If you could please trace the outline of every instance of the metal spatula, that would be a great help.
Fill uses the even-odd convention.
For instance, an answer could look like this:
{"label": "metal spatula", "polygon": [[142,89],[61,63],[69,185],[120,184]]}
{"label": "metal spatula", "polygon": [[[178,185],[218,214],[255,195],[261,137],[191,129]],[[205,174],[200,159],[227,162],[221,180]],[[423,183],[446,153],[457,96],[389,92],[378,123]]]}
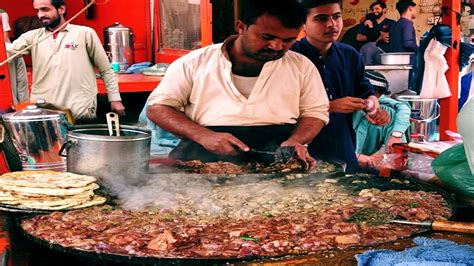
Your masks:
{"label": "metal spatula", "polygon": [[109,135],[112,136],[114,135],[114,130],[116,136],[120,136],[120,129],[119,118],[118,114],[113,112],[110,112],[106,114],[107,125],[108,127]]}
{"label": "metal spatula", "polygon": [[253,149],[249,150],[251,151],[249,152],[257,155],[262,155],[259,157],[264,158],[265,163],[266,162],[271,163],[276,162],[280,162],[287,163],[290,159],[295,157],[295,147],[291,146],[286,146],[284,147],[278,147],[276,151],[272,152],[273,151],[265,151]]}
{"label": "metal spatula", "polygon": [[403,220],[397,220],[397,215],[392,213],[374,208],[362,208],[345,220],[346,222],[365,223],[374,226],[389,223],[396,223],[401,224],[421,226],[428,227],[432,230],[437,231],[444,231],[474,234],[474,223],[465,222],[445,221],[441,221],[437,220],[433,221],[418,222],[414,222]]}

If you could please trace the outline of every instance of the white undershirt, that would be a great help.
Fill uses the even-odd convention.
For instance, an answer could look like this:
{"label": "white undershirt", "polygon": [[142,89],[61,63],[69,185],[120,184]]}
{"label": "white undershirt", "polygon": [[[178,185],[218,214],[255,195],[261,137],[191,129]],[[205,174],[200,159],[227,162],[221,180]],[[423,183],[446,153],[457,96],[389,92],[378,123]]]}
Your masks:
{"label": "white undershirt", "polygon": [[232,74],[232,80],[234,84],[237,89],[244,97],[248,99],[258,79],[258,77],[247,77],[241,76],[234,74]]}

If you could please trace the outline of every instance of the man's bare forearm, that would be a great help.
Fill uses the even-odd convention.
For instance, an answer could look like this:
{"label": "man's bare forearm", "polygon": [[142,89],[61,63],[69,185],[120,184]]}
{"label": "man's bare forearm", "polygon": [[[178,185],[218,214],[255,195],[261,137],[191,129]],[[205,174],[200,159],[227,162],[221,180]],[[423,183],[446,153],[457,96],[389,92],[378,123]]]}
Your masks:
{"label": "man's bare forearm", "polygon": [[325,125],[323,121],[317,118],[311,117],[304,117],[299,119],[296,127],[290,136],[289,140],[295,141],[301,144],[309,144],[319,133],[324,126]]}
{"label": "man's bare forearm", "polygon": [[180,137],[189,139],[195,142],[199,143],[199,137],[203,135],[212,131],[192,121],[186,117],[184,113],[177,111],[171,107],[163,105],[157,104],[148,107],[147,112],[147,117],[161,128],[170,132]]}

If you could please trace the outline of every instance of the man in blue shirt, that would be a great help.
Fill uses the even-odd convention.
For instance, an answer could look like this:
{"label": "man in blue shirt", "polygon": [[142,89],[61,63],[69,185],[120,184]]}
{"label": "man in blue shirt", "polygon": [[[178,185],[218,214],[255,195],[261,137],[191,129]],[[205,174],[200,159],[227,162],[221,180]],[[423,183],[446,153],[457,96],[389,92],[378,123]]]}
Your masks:
{"label": "man in blue shirt", "polygon": [[417,14],[416,7],[415,9],[416,4],[410,0],[401,0],[396,4],[396,8],[400,14],[400,18],[390,29],[390,35],[389,52],[418,52],[418,46],[416,42],[416,34],[415,29],[413,23],[413,19],[415,19]]}
{"label": "man in blue shirt", "polygon": [[348,171],[353,171],[359,168],[355,152],[355,133],[352,126],[352,115],[354,111],[367,109],[369,100],[374,105],[371,111],[372,122],[379,125],[387,124],[390,119],[387,113],[379,108],[379,103],[374,91],[364,74],[365,70],[362,58],[354,48],[348,45],[336,42],[341,32],[343,25],[341,6],[341,2],[336,0],[303,0],[302,2],[307,14],[304,26],[307,36],[293,45],[291,49],[308,57],[315,65],[321,74],[330,102],[330,122],[309,145],[309,150],[311,155],[321,159],[340,161],[345,162]]}

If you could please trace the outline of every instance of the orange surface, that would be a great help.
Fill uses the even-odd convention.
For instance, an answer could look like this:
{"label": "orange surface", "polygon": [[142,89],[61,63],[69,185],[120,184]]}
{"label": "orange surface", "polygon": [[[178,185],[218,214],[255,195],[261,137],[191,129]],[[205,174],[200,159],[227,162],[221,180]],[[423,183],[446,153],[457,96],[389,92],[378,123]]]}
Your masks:
{"label": "orange surface", "polygon": [[[119,74],[119,90],[121,93],[126,92],[150,92],[154,90],[161,81],[162,77],[158,76],[149,76],[142,74]],[[105,86],[102,79],[97,79],[99,94],[103,94],[106,93]]]}
{"label": "orange surface", "polygon": [[[121,93],[128,92],[150,92],[154,90],[161,81],[162,77],[158,76],[149,76],[142,74],[118,74],[119,90]],[[105,94],[106,92],[104,83],[102,79],[97,78],[97,82],[99,94]],[[28,69],[27,76],[29,85],[31,86],[32,77],[31,73],[31,69]]]}

